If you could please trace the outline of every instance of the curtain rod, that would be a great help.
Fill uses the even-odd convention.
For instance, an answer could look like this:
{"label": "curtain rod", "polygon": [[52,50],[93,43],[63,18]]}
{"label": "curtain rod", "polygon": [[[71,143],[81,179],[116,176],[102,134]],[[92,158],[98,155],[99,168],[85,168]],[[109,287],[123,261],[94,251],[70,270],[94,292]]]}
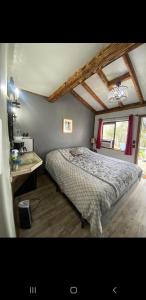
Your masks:
{"label": "curtain rod", "polygon": [[[130,115],[127,116],[121,116],[119,117],[117,116],[109,118],[103,118],[103,120],[109,120],[114,119],[118,119],[123,118],[121,119],[128,118]],[[134,116],[141,116],[138,114],[131,114]]]}

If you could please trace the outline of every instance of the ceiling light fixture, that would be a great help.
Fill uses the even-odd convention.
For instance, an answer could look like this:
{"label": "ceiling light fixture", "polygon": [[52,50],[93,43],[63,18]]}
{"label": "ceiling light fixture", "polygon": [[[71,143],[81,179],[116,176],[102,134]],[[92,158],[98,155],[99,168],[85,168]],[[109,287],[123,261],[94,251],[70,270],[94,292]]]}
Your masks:
{"label": "ceiling light fixture", "polygon": [[128,96],[128,90],[127,86],[125,86],[121,85],[121,82],[119,81],[117,81],[116,84],[115,88],[114,86],[113,88],[109,93],[108,100],[112,103],[119,102],[127,100]]}

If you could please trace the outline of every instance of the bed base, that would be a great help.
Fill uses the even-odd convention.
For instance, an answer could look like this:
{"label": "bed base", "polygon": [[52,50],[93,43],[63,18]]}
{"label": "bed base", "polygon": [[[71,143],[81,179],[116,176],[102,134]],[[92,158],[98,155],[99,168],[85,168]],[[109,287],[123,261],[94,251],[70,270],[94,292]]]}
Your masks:
{"label": "bed base", "polygon": [[86,219],[83,218],[81,214],[73,204],[70,200],[64,193],[61,189],[57,184],[56,182],[56,192],[59,192],[63,194],[70,203],[73,208],[75,209],[78,214],[80,218],[81,226],[81,228],[84,228],[87,223],[88,223]]}
{"label": "bed base", "polygon": [[56,187],[56,192],[59,192],[63,194],[70,203],[73,208],[75,209],[78,214],[79,215],[81,224],[81,228],[84,228],[86,224],[88,224],[87,220],[83,218],[81,214],[70,200],[64,193],[63,191],[57,183],[48,172],[49,171],[45,170],[45,174],[51,179],[49,180],[52,180]]}
{"label": "bed base", "polygon": [[123,207],[131,193],[133,193],[139,184],[139,183],[141,179],[141,176],[131,187],[123,196],[119,199],[107,213],[101,217],[101,221],[103,229],[107,227],[110,222],[112,221],[115,216],[115,214],[117,214]]}
{"label": "bed base", "polygon": [[[128,196],[129,196],[131,192],[133,192],[138,185],[141,179],[141,176],[131,187],[129,191],[124,194],[113,206],[101,219],[101,221],[103,229],[112,221],[113,217],[117,211],[121,208],[123,204],[126,200]],[[81,228],[84,228],[86,224],[89,224],[87,220],[83,218],[83,216],[81,214],[74,205],[68,197],[66,196],[57,183],[48,172],[46,169],[46,172],[49,177],[54,183],[56,186],[56,192],[59,192],[63,194],[70,203],[74,209],[75,209],[78,214],[80,218],[81,226]],[[100,237],[104,237],[104,235],[102,233]],[[98,235],[97,237],[99,237]]]}

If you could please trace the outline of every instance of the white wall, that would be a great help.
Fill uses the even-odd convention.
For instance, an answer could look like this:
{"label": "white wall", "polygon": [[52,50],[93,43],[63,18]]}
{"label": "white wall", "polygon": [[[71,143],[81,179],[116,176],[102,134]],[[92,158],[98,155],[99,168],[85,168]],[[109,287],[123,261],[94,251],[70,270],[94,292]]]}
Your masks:
{"label": "white wall", "polygon": [[7,101],[6,97],[7,83],[7,44],[2,43],[1,45],[0,43],[0,118],[2,122],[2,146],[0,150],[1,165],[0,180],[0,237],[16,237],[15,230],[13,212],[12,198],[10,178],[9,155],[9,144],[8,135],[7,112]]}
{"label": "white wall", "polygon": [[[130,114],[137,115],[135,114],[142,115],[146,114],[146,107],[142,107],[142,108],[133,109],[124,111],[122,111],[111,113],[106,114],[98,115],[95,117],[94,136],[96,138],[97,138],[98,126],[98,121],[100,118],[104,120],[105,119],[110,118],[111,120],[111,121],[119,117],[121,121],[123,119],[120,117],[129,116]],[[116,150],[103,148],[99,148],[101,149],[97,149],[97,152],[101,154],[110,156],[116,158],[124,160],[135,163],[135,150],[133,147],[133,153],[130,157],[129,155],[125,155],[124,152]],[[138,122],[138,117],[136,116],[134,116],[134,125],[133,140],[137,141],[136,140],[137,136]]]}

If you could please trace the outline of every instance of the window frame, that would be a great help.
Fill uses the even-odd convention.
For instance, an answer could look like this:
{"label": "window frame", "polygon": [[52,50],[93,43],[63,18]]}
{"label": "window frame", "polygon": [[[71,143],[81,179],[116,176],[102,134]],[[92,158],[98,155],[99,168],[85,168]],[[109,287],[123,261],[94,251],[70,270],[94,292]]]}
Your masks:
{"label": "window frame", "polygon": [[[126,122],[127,121],[128,123],[128,120],[117,120],[119,121],[104,122],[103,121],[102,132],[102,136],[103,138],[103,130],[104,124],[114,124],[114,133],[113,137],[112,148],[109,148],[101,145],[101,148],[104,148],[116,151],[124,152],[124,150],[116,149],[114,148],[115,142],[116,128],[116,123],[119,122]],[[102,142],[107,141],[107,140],[102,138],[101,143]],[[128,132],[128,127],[127,129],[127,134]]]}

